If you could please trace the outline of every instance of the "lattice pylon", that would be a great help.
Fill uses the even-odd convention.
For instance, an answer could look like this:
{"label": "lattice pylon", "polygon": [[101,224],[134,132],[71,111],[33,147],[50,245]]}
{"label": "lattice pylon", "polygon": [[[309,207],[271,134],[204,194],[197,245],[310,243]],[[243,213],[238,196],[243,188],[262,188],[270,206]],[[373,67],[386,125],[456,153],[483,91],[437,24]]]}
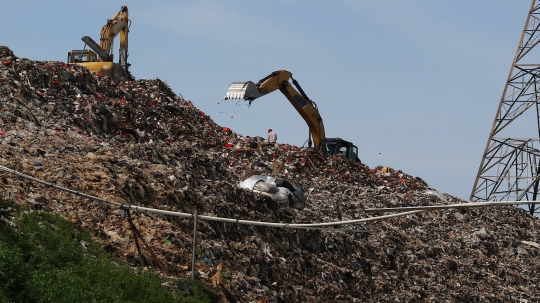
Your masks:
{"label": "lattice pylon", "polygon": [[[470,201],[525,201],[536,200],[539,193],[540,167],[540,64],[536,63],[540,61],[540,57],[532,55],[532,51],[540,42],[540,0],[533,0],[527,18],[524,28],[501,99],[470,197]],[[538,213],[540,206],[528,205],[528,210],[531,215]],[[536,51],[540,51],[539,45]],[[532,135],[528,137],[523,134]]]}

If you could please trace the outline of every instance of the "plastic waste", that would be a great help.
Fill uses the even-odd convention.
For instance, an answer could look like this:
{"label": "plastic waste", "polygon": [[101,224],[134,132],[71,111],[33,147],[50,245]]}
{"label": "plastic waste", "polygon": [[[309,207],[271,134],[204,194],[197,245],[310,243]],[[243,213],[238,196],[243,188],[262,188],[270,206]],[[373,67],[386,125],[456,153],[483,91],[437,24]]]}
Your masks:
{"label": "plastic waste", "polygon": [[445,202],[447,202],[446,198],[439,192],[435,190],[431,189],[429,189],[425,191],[424,194],[430,196],[434,196],[441,200]]}

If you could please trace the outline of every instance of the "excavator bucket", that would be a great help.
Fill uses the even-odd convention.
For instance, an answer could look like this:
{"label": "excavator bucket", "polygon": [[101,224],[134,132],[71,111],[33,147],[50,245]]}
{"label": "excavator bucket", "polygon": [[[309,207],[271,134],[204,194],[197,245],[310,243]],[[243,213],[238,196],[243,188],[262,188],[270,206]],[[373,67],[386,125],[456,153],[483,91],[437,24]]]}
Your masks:
{"label": "excavator bucket", "polygon": [[234,82],[230,85],[228,90],[224,98],[225,100],[232,99],[241,99],[251,101],[264,95],[264,94],[260,93],[256,84],[250,81],[246,82]]}

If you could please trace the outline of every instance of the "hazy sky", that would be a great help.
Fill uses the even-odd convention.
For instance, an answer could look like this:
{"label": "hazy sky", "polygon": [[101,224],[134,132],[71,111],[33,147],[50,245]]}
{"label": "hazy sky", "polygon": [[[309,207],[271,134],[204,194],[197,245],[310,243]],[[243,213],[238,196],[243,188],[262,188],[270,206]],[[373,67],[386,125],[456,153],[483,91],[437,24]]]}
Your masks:
{"label": "hazy sky", "polygon": [[[134,77],[166,80],[174,91],[208,114],[217,123],[243,135],[264,136],[269,127],[278,133],[278,142],[302,146],[308,138],[308,126],[284,96],[278,91],[255,100],[249,108],[245,102],[223,100],[229,84],[235,81],[256,81],[279,69],[291,71],[309,97],[318,105],[328,137],[341,137],[357,144],[361,161],[371,167],[388,166],[424,180],[436,190],[465,199],[469,198],[488,137],[530,6],[531,0],[512,0],[438,1],[428,0],[390,1],[386,0],[286,1],[152,1],[97,1],[90,5],[71,1],[23,1],[3,2],[0,14],[0,44],[10,47],[17,56],[42,61],[66,61],[68,50],[81,49],[84,45],[80,38],[87,35],[98,41],[102,26],[124,5],[128,5],[131,22],[129,37],[129,60]],[[117,57],[119,42],[117,38],[114,46]]]}

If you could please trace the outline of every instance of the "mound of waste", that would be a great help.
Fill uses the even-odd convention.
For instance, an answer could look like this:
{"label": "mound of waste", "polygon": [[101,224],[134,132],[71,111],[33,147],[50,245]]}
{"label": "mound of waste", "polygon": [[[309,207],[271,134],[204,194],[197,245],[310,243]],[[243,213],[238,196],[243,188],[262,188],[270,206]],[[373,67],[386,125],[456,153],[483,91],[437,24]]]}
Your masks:
{"label": "mound of waste", "polygon": [[[370,167],[362,163],[354,163],[340,157],[326,157],[313,150],[286,144],[268,144],[263,140],[249,142],[246,137],[216,123],[191,102],[174,93],[165,82],[158,79],[128,81],[92,75],[82,66],[57,62],[42,62],[16,57],[9,48],[0,46],[0,166],[53,184],[133,207],[127,212],[116,205],[90,199],[35,182],[4,170],[0,172],[0,189],[3,196],[38,210],[60,213],[78,227],[91,230],[109,253],[134,264],[170,277],[185,277],[191,274],[193,217],[179,217],[137,210],[134,206],[184,213],[251,221],[281,223],[326,223],[374,217],[364,211],[368,208],[447,204],[464,202],[447,194],[440,194],[421,179],[389,167]],[[540,302],[539,221],[519,207],[502,207],[430,211],[362,223],[353,223],[305,229],[234,223],[199,219],[197,231],[196,266],[198,278],[218,291],[224,302]],[[268,178],[269,184],[258,183],[242,187],[238,185],[251,178]],[[305,202],[289,194],[296,190],[304,195]],[[170,288],[183,288],[171,282]],[[275,182],[290,185],[276,187]]]}

